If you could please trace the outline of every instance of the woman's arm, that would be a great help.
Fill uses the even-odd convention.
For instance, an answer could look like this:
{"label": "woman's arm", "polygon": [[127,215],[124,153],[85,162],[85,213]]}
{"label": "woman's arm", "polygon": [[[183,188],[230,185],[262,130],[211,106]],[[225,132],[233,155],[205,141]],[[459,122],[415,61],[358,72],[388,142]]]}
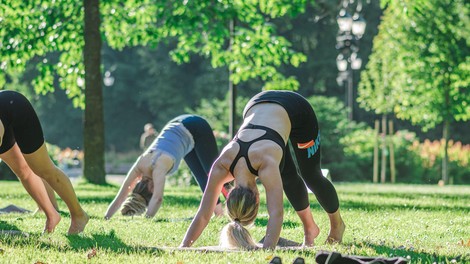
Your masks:
{"label": "woman's arm", "polygon": [[264,241],[263,246],[264,249],[275,249],[279,239],[282,227],[283,217],[283,187],[279,169],[279,162],[269,158],[263,162],[258,171],[259,178],[264,187],[266,192],[267,206],[269,218]]}
{"label": "woman's arm", "polygon": [[228,169],[223,166],[220,161],[216,161],[213,166],[209,174],[208,182],[201,201],[200,206],[196,215],[187,231],[183,240],[179,247],[190,247],[199,237],[209,222],[216,206],[217,201],[219,197],[224,184],[233,178],[229,173]]}
{"label": "woman's arm", "polygon": [[119,191],[114,199],[109,206],[106,212],[105,217],[106,220],[109,220],[121,206],[123,202],[127,199],[128,194],[133,190],[136,184],[138,179],[142,176],[138,168],[137,167],[138,161],[139,163],[140,157],[134,164],[128,173]]}
{"label": "woman's arm", "polygon": [[155,164],[152,172],[153,186],[153,193],[148,205],[146,216],[147,218],[151,218],[155,216],[159,209],[163,200],[164,184],[165,186],[166,176],[168,172],[171,168],[173,166],[174,162],[172,158],[165,155],[161,155],[157,160]]}

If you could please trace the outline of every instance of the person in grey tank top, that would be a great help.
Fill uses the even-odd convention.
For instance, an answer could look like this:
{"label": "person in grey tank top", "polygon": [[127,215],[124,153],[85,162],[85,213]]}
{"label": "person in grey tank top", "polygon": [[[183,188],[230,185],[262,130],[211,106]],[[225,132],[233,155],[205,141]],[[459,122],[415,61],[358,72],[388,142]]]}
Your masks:
{"label": "person in grey tank top", "polygon": [[[205,119],[196,115],[181,115],[168,122],[150,146],[137,159],[128,173],[118,193],[107,209],[104,219],[110,219],[122,206],[121,213],[124,215],[139,215],[146,212],[145,216],[150,218],[155,216],[163,201],[163,193],[166,176],[172,174],[177,171],[182,159],[186,162],[202,191],[204,192],[208,179],[210,169],[218,154],[218,150],[215,138],[211,127]],[[223,215],[223,210],[220,200],[214,211],[215,215]],[[227,193],[224,188],[223,194],[226,198]]]}

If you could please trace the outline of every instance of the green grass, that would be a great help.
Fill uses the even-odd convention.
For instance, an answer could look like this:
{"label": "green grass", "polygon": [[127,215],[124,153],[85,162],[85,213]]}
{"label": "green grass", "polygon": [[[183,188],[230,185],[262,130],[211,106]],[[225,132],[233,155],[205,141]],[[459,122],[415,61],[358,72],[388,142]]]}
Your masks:
{"label": "green grass", "polygon": [[[201,194],[197,187],[181,188],[168,186],[165,190],[164,204],[154,219],[140,217],[130,218],[117,215],[110,221],[103,220],[104,212],[118,190],[118,185],[97,186],[79,182],[75,187],[81,203],[91,219],[83,235],[65,236],[70,221],[65,204],[59,201],[63,219],[53,234],[41,235],[45,220],[44,214],[0,214],[0,230],[19,230],[29,233],[29,237],[9,236],[0,236],[0,263],[85,263],[268,263],[270,258],[275,255],[280,256],[285,263],[290,263],[298,256],[304,257],[307,263],[313,263],[317,250],[339,251],[346,254],[370,256],[401,256],[410,259],[410,263],[470,263],[470,208],[470,186],[381,185],[363,184],[335,184],[340,198],[342,214],[347,226],[343,245],[324,245],[329,226],[327,217],[311,194],[311,201],[314,217],[322,230],[315,247],[298,251],[263,251],[236,253],[209,253],[174,251],[156,251],[153,247],[169,246],[174,247],[179,245],[190,222],[187,218],[195,215]],[[31,210],[35,210],[35,204],[18,182],[1,181],[0,208],[12,204]],[[293,209],[286,200],[284,225],[281,236],[296,241],[302,241],[303,235],[301,224]],[[213,219],[194,246],[218,245],[218,233],[227,221],[227,219]],[[268,217],[263,199],[260,212],[254,226],[249,229],[256,240],[263,238]],[[87,255],[93,248],[97,255],[88,260]]]}

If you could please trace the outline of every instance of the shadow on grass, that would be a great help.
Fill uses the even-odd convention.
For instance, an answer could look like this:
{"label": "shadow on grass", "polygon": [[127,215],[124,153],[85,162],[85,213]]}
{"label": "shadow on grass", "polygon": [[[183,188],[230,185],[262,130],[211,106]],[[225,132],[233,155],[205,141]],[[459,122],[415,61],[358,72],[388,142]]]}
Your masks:
{"label": "shadow on grass", "polygon": [[0,230],[11,230],[20,231],[20,230],[17,226],[9,224],[8,222],[1,220],[0,221]]}
{"label": "shadow on grass", "polygon": [[80,235],[71,235],[67,236],[70,245],[72,249],[77,250],[84,250],[94,248],[106,249],[117,252],[128,252],[133,250],[134,248],[129,246],[116,236],[115,232],[116,231],[112,230],[108,233],[103,233],[91,234],[92,238],[88,237],[84,237]]}

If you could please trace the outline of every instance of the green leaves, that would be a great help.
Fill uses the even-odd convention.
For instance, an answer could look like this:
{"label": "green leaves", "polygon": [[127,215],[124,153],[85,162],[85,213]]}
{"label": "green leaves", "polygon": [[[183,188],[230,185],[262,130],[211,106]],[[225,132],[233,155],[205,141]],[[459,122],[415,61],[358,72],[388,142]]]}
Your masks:
{"label": "green leaves", "polygon": [[[295,78],[283,76],[278,70],[281,65],[288,64],[298,67],[301,63],[306,61],[306,56],[293,50],[288,40],[276,34],[276,30],[270,20],[285,16],[294,16],[305,11],[307,0],[281,1],[266,0],[260,1],[229,1],[225,0],[215,1],[200,0],[194,1],[158,1],[154,0],[130,1],[102,0],[100,6],[102,22],[102,37],[112,48],[121,49],[131,46],[157,46],[161,41],[176,40],[178,46],[170,52],[171,59],[179,63],[189,62],[192,54],[198,54],[211,58],[212,67],[227,67],[232,71],[231,78],[235,84],[256,78],[266,82],[266,89],[297,89],[299,85]],[[57,73],[59,86],[73,99],[76,106],[84,107],[82,82],[84,75],[82,52],[84,47],[83,32],[83,7],[81,2],[69,0],[37,1],[11,1],[1,4],[3,14],[0,18],[0,50],[1,62],[0,84],[4,83],[5,74],[24,71],[26,65],[33,58],[45,58],[52,52],[61,53],[60,60],[57,64],[42,63],[38,64],[39,75],[33,83],[37,92],[42,93],[54,91],[54,79]],[[236,21],[232,36],[229,28],[229,21]]]}
{"label": "green leaves", "polygon": [[[83,76],[83,71],[68,70],[60,71],[61,68],[71,65],[82,65],[81,51],[83,46],[82,9],[80,4],[75,1],[67,0],[58,0],[53,2],[35,1],[11,1],[7,4],[2,4],[1,9],[5,11],[0,19],[0,48],[2,71],[0,79],[4,78],[8,74],[23,72],[33,58],[45,58],[37,65],[38,75],[33,82],[36,92],[43,94],[54,91],[54,80],[56,72],[60,75],[59,83],[61,88],[69,91],[68,96],[76,101],[76,105],[83,104],[83,97],[76,81],[78,75]],[[59,65],[54,65],[47,61],[47,55],[53,52],[58,52],[64,54]]]}
{"label": "green leaves", "polygon": [[379,33],[374,40],[373,52],[366,69],[362,74],[362,79],[359,89],[359,99],[361,106],[367,109],[373,109],[378,113],[387,113],[393,110],[398,118],[410,120],[412,123],[421,125],[424,130],[434,127],[445,119],[466,121],[470,118],[470,108],[468,104],[469,92],[469,75],[468,70],[470,50],[469,44],[470,34],[465,28],[469,25],[468,9],[469,4],[464,1],[440,1],[436,0],[428,1],[396,0],[387,2],[387,8],[384,13],[383,20],[379,28]]}

